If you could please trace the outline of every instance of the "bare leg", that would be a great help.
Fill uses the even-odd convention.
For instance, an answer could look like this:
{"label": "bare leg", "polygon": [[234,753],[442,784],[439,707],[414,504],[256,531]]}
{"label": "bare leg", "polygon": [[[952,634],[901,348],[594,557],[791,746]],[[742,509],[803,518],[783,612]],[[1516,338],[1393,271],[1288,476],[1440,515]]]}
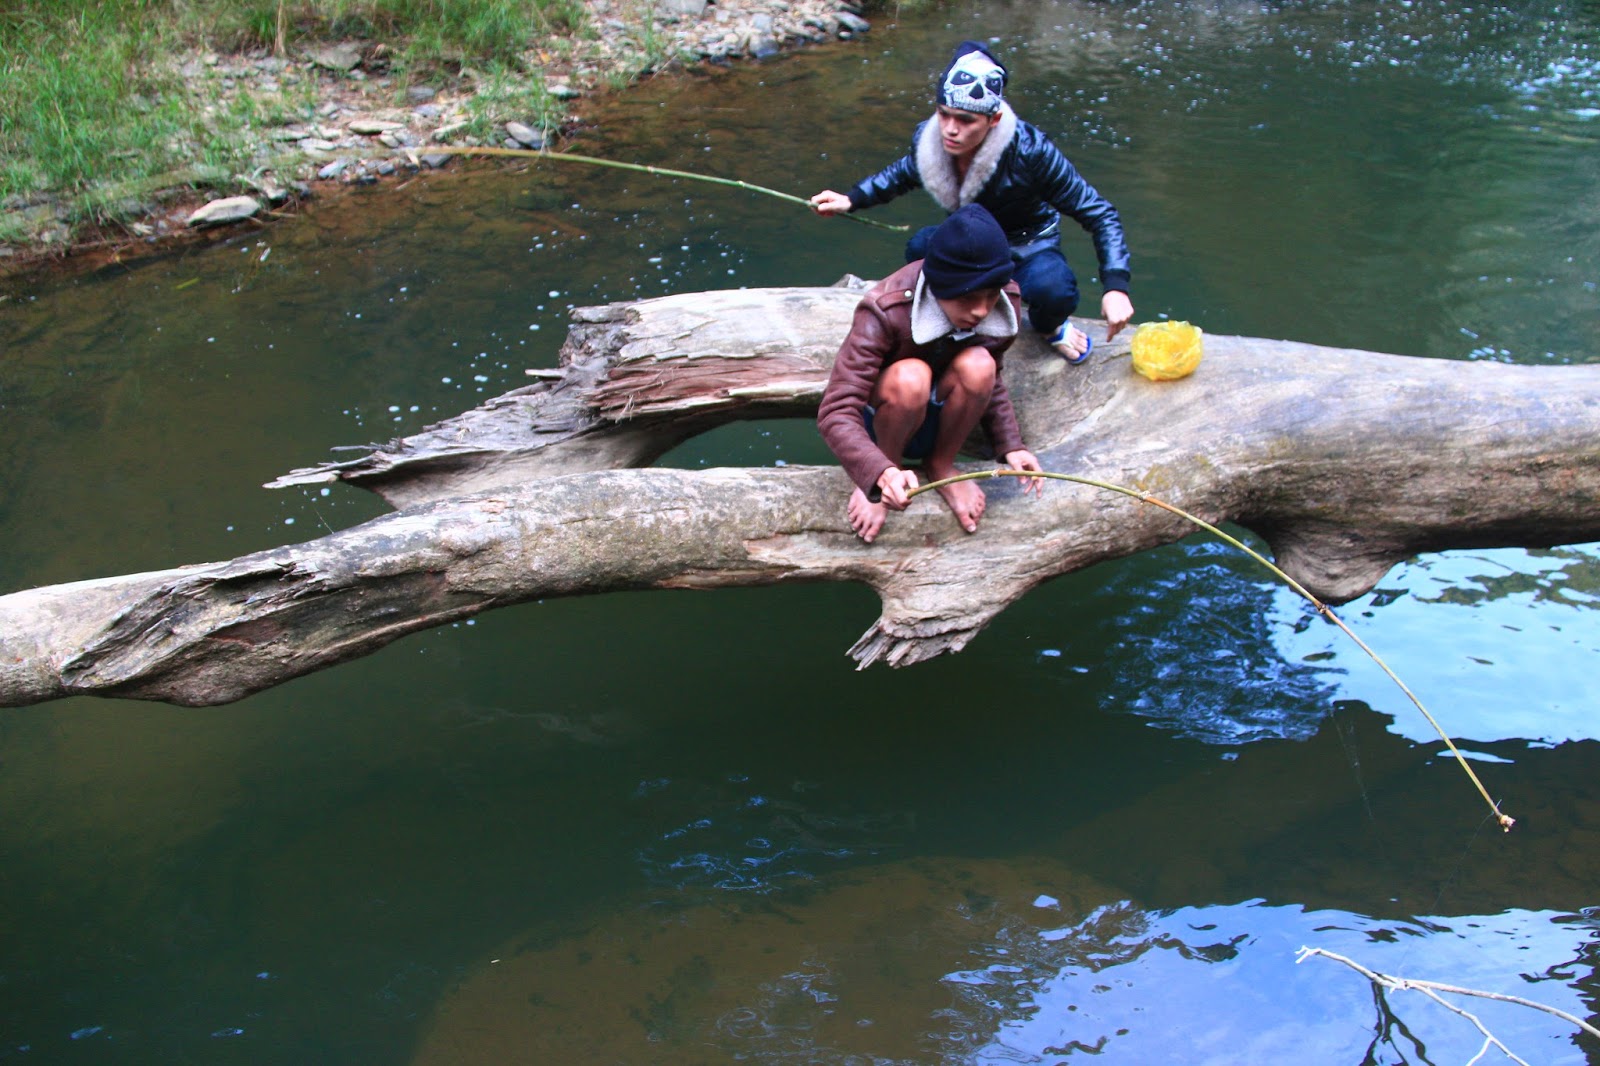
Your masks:
{"label": "bare leg", "polygon": [[[994,385],[996,368],[993,357],[983,347],[971,347],[959,353],[941,377],[938,392],[944,404],[941,414],[939,433],[924,466],[930,480],[940,480],[956,475],[955,461],[961,446],[978,423],[988,406]],[[963,528],[969,533],[975,532],[986,507],[986,496],[975,482],[967,481],[941,487],[939,491]]]}
{"label": "bare leg", "polygon": [[[874,432],[879,447],[896,467],[901,465],[905,447],[926,416],[931,386],[931,367],[919,359],[904,359],[888,365],[873,390]],[[853,490],[847,509],[847,515],[854,531],[865,543],[871,543],[883,526],[888,509],[883,503],[869,501],[866,494],[860,487]]]}

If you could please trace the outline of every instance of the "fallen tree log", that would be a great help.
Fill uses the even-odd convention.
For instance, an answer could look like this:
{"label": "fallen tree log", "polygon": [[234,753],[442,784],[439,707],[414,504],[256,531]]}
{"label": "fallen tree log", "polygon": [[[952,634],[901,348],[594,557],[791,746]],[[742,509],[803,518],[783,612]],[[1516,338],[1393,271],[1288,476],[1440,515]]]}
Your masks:
{"label": "fallen tree log", "polygon": [[[986,483],[992,502],[979,533],[967,536],[933,493],[919,498],[868,547],[853,537],[843,511],[849,484],[837,468],[635,469],[690,435],[730,419],[811,414],[856,296],[846,289],[775,289],[676,296],[578,311],[559,373],[360,459],[293,472],[275,486],[340,479],[377,490],[402,510],[323,538],[222,562],[0,595],[0,705],[14,706],[85,693],[202,705],[221,703],[370,652],[408,633],[531,599],[625,589],[704,588],[801,580],[862,580],[881,594],[883,614],[850,650],[858,663],[903,665],[962,648],[1003,609],[1043,580],[1185,537],[1193,528],[1176,516],[1121,495],[1050,482],[1042,499],[1022,496],[1010,478]],[[1006,373],[1027,438],[1046,468],[1146,490],[1212,523],[1235,522],[1261,535],[1284,571],[1333,604],[1367,592],[1392,565],[1420,551],[1507,545],[1543,546],[1600,539],[1600,367],[1527,367],[1428,360],[1249,338],[1210,336],[1199,372],[1179,382],[1149,383],[1129,370],[1126,338],[1098,345],[1090,363],[1074,369],[1028,335],[1008,355]]]}

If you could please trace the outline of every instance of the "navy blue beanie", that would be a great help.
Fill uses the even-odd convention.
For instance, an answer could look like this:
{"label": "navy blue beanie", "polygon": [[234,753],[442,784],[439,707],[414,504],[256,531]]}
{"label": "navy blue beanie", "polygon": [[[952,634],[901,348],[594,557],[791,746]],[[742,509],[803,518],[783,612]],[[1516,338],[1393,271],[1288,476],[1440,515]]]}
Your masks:
{"label": "navy blue beanie", "polygon": [[1012,278],[1014,269],[1008,242],[1003,231],[989,211],[977,204],[968,204],[950,215],[932,234],[922,269],[929,289],[937,298],[956,298],[980,289],[1001,287]]}

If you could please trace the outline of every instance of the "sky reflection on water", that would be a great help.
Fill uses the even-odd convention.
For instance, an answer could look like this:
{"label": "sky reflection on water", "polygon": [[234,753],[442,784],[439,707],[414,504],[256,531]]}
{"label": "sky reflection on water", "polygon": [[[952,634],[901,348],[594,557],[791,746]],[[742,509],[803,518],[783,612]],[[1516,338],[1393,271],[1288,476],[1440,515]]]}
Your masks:
{"label": "sky reflection on water", "polygon": [[[1314,957],[1296,965],[1296,950],[1307,945],[1343,955],[1375,971],[1426,980],[1430,974],[1449,974],[1446,983],[1531,998],[1582,1016],[1586,1007],[1566,982],[1575,963],[1591,963],[1600,940],[1593,922],[1577,924],[1558,914],[1522,912],[1398,923],[1256,902],[1150,913],[1115,905],[1074,926],[1048,930],[1023,929],[1006,938],[1003,957],[1027,961],[988,966],[980,990],[997,983],[1019,1001],[1002,1015],[990,1042],[969,1059],[975,1062],[1043,1062],[1071,1048],[1109,1054],[1112,1061],[1149,1063],[1324,1062],[1406,1061],[1418,1056],[1445,1062],[1480,1039],[1467,1022],[1415,993],[1388,995],[1389,1018],[1381,1013],[1366,980],[1333,960]],[[1531,1062],[1584,1063],[1565,1025],[1522,1007],[1464,998],[1456,1000]],[[1519,954],[1521,975],[1510,979],[1478,946],[1488,937]],[[1009,945],[1028,938],[1073,945],[1056,956],[1034,944],[1017,951]],[[1304,971],[1333,966],[1340,976]],[[1351,1020],[1367,1017],[1365,1031]]]}
{"label": "sky reflection on water", "polygon": [[[1547,550],[1501,549],[1428,555],[1394,568],[1375,591],[1339,609],[1340,617],[1363,637],[1447,727],[1453,737],[1466,741],[1518,740],[1545,745],[1600,738],[1600,716],[1595,713],[1592,673],[1600,663],[1600,618],[1594,545]],[[1317,621],[1307,626],[1294,596],[1277,594],[1279,624],[1271,629],[1274,645],[1287,663],[1316,663],[1341,698],[1358,700],[1393,716],[1393,730],[1419,744],[1436,744],[1438,736],[1380,669],[1345,636]]]}
{"label": "sky reflection on water", "polygon": [[[1295,960],[1304,946],[1338,954],[1378,972],[1521,996],[1582,1015],[1586,1006],[1568,982],[1593,965],[1600,940],[1593,917],[1514,910],[1488,916],[1384,920],[1256,900],[1159,911],[1112,898],[1070,869],[1038,861],[1007,863],[924,859],[835,876],[760,906],[707,896],[612,916],[570,940],[511,948],[447,999],[418,1062],[442,1062],[454,1041],[467,1039],[486,1060],[514,1045],[546,1060],[590,1054],[607,1061],[693,1062],[707,1055],[732,1061],[875,1063],[1048,1063],[1086,1054],[1118,1063],[1464,1061],[1482,1042],[1471,1024],[1415,992],[1376,996],[1364,978],[1334,959]],[[1457,996],[1456,1001],[1531,1062],[1584,1063],[1567,1023],[1521,1006]],[[525,995],[528,1008],[512,1021],[505,999]],[[495,1033],[476,1029],[487,1017],[501,1019]],[[1516,974],[1504,969],[1506,955],[1518,959]]]}

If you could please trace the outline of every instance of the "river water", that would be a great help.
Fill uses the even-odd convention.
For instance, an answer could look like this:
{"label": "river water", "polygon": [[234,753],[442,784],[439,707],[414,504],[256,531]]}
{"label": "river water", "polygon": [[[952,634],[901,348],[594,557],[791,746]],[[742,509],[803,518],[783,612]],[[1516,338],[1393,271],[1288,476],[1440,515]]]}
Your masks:
{"label": "river water", "polygon": [[[1483,1043],[1472,1024],[1412,991],[1379,996],[1349,967],[1296,949],[1335,951],[1376,970],[1523,996],[1590,1018],[1600,987],[1600,725],[1590,684],[1600,657],[1600,547],[1479,550],[1415,558],[1341,612],[1448,727],[1519,827],[1502,835],[1429,726],[1363,655],[1229,549],[1198,539],[1056,581],[1011,608],[963,654],[904,671],[854,672],[843,651],[877,615],[871,592],[849,585],[603,596],[506,608],[219,709],[88,699],[0,712],[0,1061],[109,1063],[900,1062],[1467,1062]],[[1600,7],[1590,3],[1062,3],[953,3],[884,17],[865,39],[736,69],[646,83],[598,111],[578,150],[809,192],[845,185],[895,156],[928,106],[928,78],[962,37],[990,38],[1013,67],[1012,97],[1121,208],[1134,252],[1137,317],[1184,317],[1214,332],[1279,337],[1437,358],[1561,365],[1600,358]],[[897,265],[899,239],[734,190],[573,166],[473,167],[354,195],[213,247],[8,292],[0,306],[0,590],[224,558],[353,525],[384,510],[358,490],[268,492],[257,485],[345,446],[408,432],[526,381],[525,368],[553,365],[570,307],[702,288],[824,283]],[[681,466],[828,462],[811,425],[803,421],[727,426],[664,459]],[[1600,1062],[1600,1045],[1557,1017],[1510,1004],[1468,999],[1464,1006],[1530,1063]],[[938,217],[920,193],[875,214],[915,225]],[[1092,275],[1089,242],[1072,232],[1068,257]]]}

